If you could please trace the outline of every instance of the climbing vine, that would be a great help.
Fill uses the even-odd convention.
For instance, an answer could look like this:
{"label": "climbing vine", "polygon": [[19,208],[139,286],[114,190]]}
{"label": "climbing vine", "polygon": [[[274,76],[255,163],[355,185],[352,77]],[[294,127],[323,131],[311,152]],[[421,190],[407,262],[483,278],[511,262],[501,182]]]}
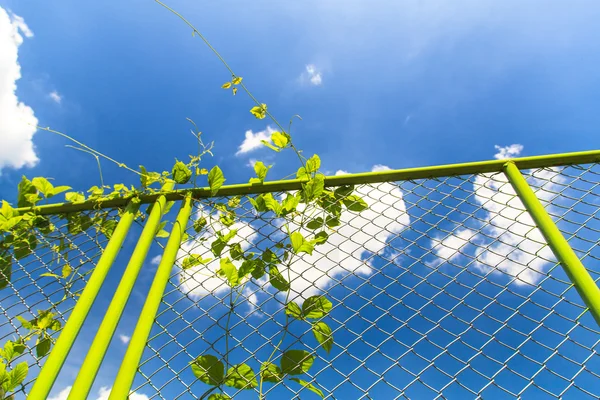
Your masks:
{"label": "climbing vine", "polygon": [[[245,197],[259,217],[270,215],[283,220],[282,229],[285,235],[279,242],[257,254],[245,251],[234,239],[238,230],[232,228],[241,217],[237,214],[244,198],[236,195],[224,201],[205,200],[212,213],[193,220],[193,230],[197,235],[210,231],[216,238],[211,245],[212,258],[201,254],[189,254],[180,264],[181,270],[188,270],[218,259],[219,267],[215,274],[229,284],[229,307],[225,332],[226,350],[223,359],[209,353],[198,355],[189,367],[197,379],[208,386],[199,399],[219,400],[231,398],[224,392],[227,387],[239,390],[258,389],[259,398],[263,399],[266,385],[289,380],[323,398],[324,394],[316,382],[302,379],[311,368],[318,354],[299,348],[282,348],[292,322],[307,324],[326,356],[334,346],[333,332],[325,320],[333,307],[332,301],[322,295],[311,296],[300,303],[298,298],[291,298],[291,284],[290,271],[295,261],[314,252],[316,247],[327,242],[330,234],[339,226],[342,212],[359,212],[367,208],[367,204],[355,194],[353,186],[344,186],[331,190],[325,187],[324,175],[320,172],[321,162],[317,154],[308,158],[295,146],[289,129],[284,129],[268,110],[267,105],[258,101],[220,55],[199,31],[180,14],[157,0],[163,6],[180,18],[192,29],[192,34],[201,38],[231,73],[231,79],[221,86],[235,95],[240,87],[255,104],[249,111],[257,119],[270,118],[279,129],[262,143],[275,152],[291,151],[301,162],[294,176],[302,181],[301,189],[279,198],[270,193]],[[53,344],[53,333],[62,329],[57,309],[64,300],[77,298],[71,287],[80,267],[70,264],[68,253],[72,246],[59,235],[52,235],[58,230],[49,217],[39,214],[38,205],[61,194],[68,203],[94,202],[97,206],[108,200],[121,199],[139,202],[142,195],[162,193],[159,187],[170,181],[180,185],[208,185],[212,196],[217,196],[226,179],[220,167],[203,168],[202,161],[207,155],[212,156],[213,143],[205,144],[195,122],[189,120],[193,126],[192,133],[198,143],[197,154],[191,155],[189,161],[176,160],[170,171],[150,172],[144,166],[134,169],[99,152],[63,133],[49,128],[39,129],[64,137],[74,144],[68,146],[89,154],[97,161],[101,184],[93,186],[85,193],[72,191],[70,186],[54,186],[48,178],[36,177],[30,180],[25,177],[19,182],[16,208],[3,199],[0,211],[0,290],[11,286],[12,264],[26,257],[39,247],[49,247],[54,255],[53,261],[61,266],[61,274],[49,273],[40,274],[39,278],[55,279],[63,286],[64,297],[50,309],[38,310],[37,317],[31,320],[16,316],[21,325],[20,336],[6,342],[0,352],[0,400],[11,399],[28,375],[28,361],[15,362],[27,349],[28,343],[35,339],[35,357],[42,358],[50,352]],[[266,279],[275,290],[285,294],[285,321],[280,336],[269,357],[263,361],[257,371],[246,364],[230,361],[229,332],[231,318],[246,284]],[[69,236],[92,231],[109,239],[116,227],[116,221],[107,210],[96,207],[91,211],[58,215],[66,224]],[[121,184],[105,185],[100,160],[111,162],[140,176],[138,187]],[[258,160],[254,165],[255,176],[248,181],[253,185],[263,185],[271,167]],[[160,239],[169,235],[163,221],[155,233]],[[136,218],[145,218],[144,214],[138,211]],[[215,214],[221,225],[213,224]]]}

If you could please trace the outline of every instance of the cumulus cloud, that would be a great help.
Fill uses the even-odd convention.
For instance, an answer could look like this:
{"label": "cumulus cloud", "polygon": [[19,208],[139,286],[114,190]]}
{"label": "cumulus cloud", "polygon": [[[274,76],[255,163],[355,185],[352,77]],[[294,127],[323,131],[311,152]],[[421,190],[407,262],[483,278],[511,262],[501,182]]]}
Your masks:
{"label": "cumulus cloud", "polygon": [[162,255],[155,255],[150,261],[151,264],[154,265],[158,265],[160,262],[162,258]]}
{"label": "cumulus cloud", "polygon": [[254,133],[252,130],[247,130],[245,133],[245,137],[243,141],[240,145],[235,155],[240,155],[248,153],[256,150],[260,148],[264,147],[263,140],[270,142],[271,134],[276,131],[269,126],[267,126],[265,130]]}
{"label": "cumulus cloud", "polygon": [[128,344],[131,338],[129,338],[131,337],[123,334],[120,334],[119,336],[119,340],[124,344]]}
{"label": "cumulus cloud", "polygon": [[62,96],[56,91],[51,91],[53,92],[49,93],[49,97],[55,102],[59,104],[60,104],[62,100]]}
{"label": "cumulus cloud", "polygon": [[[68,386],[57,394],[56,396],[50,397],[49,396],[48,400],[67,400],[69,394],[72,387]],[[111,391],[111,387],[101,387],[97,395],[96,400],[108,400]],[[145,395],[136,393],[132,393],[128,396],[130,400],[147,400],[150,398]]]}
{"label": "cumulus cloud", "polygon": [[320,86],[322,83],[322,74],[320,70],[313,64],[309,64],[305,66],[305,71],[301,75],[299,81],[309,83],[315,86]]}
{"label": "cumulus cloud", "polygon": [[[462,227],[444,238],[434,238],[431,243],[437,256],[448,261],[454,260],[461,254],[470,254],[475,260],[474,266],[484,273],[491,271],[504,273],[517,278],[514,282],[518,285],[535,284],[543,277],[544,269],[554,259],[552,251],[546,244],[545,240],[513,189],[505,175],[498,173],[488,173],[475,176],[473,188],[475,201],[486,213],[480,224],[480,231],[476,232]],[[551,192],[556,191],[562,180],[557,169],[545,169],[536,173],[529,183],[536,187],[545,186],[536,193],[542,202],[550,201]],[[498,152],[495,156],[497,159],[518,156],[523,148],[520,144],[504,147],[495,146]]]}
{"label": "cumulus cloud", "polygon": [[[366,259],[369,254],[382,252],[390,239],[407,227],[410,223],[402,193],[398,186],[392,183],[380,183],[382,184],[361,186],[357,190],[357,194],[363,198],[369,207],[359,214],[352,212],[342,212],[341,225],[331,232],[327,243],[315,247],[313,255],[303,254],[294,258],[289,271],[280,265],[280,272],[287,279],[289,275],[291,289],[291,298],[298,301],[320,292],[350,274],[367,276],[372,273],[372,268]],[[206,264],[179,272],[181,291],[193,297],[200,297],[211,293],[215,295],[228,292],[229,288],[224,279],[216,275],[219,265],[218,260],[213,260]],[[205,257],[212,257],[210,247],[216,236],[210,227],[207,232],[191,240],[183,245],[177,258],[181,260],[189,253],[199,254]],[[251,225],[243,222],[239,222],[232,226],[237,232],[231,243],[239,242],[244,250],[253,246],[259,232]],[[252,312],[258,301],[257,294],[268,290],[270,286],[265,279],[257,283],[258,291],[254,292],[247,289],[243,293],[247,299]],[[224,229],[218,220],[218,215],[201,214],[218,230]],[[298,219],[289,222],[290,230],[299,230],[305,237],[309,235],[309,231],[299,228]],[[384,166],[375,166],[376,170],[389,169]],[[227,249],[221,257],[231,257]],[[239,268],[240,262],[234,261],[235,266]],[[337,175],[346,173],[338,170]]]}
{"label": "cumulus cloud", "polygon": [[13,14],[9,15],[4,9],[0,7],[0,144],[0,172],[5,167],[18,168],[34,166],[38,161],[32,140],[38,121],[33,110],[18,99],[16,95],[17,82],[21,77],[18,55],[19,48],[23,41],[23,36],[28,38],[33,37],[33,33],[22,18]]}

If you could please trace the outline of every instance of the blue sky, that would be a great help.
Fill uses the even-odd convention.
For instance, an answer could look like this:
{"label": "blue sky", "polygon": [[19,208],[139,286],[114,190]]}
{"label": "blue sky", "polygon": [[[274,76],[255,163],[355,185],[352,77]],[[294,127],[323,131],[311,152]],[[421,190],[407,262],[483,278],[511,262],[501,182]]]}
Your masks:
{"label": "blue sky", "polygon": [[[378,164],[396,168],[489,159],[496,153],[495,145],[523,144],[522,155],[530,155],[600,149],[600,72],[598,66],[600,59],[600,4],[592,0],[563,2],[511,1],[352,2],[334,1],[275,2],[258,0],[251,3],[169,1],[204,33],[256,96],[285,126],[294,113],[303,117],[292,124],[293,141],[309,155],[319,153],[324,171],[363,172]],[[195,120],[207,141],[215,141],[215,160],[207,160],[207,168],[218,162],[229,183],[245,183],[254,172],[248,165],[252,158],[275,164],[268,177],[281,178],[296,170],[296,159],[289,153],[275,154],[264,148],[236,155],[248,131],[265,132],[270,121],[256,119],[248,112],[253,103],[241,92],[235,97],[219,87],[231,77],[219,62],[180,20],[152,1],[104,2],[1,0],[0,7],[22,18],[20,31],[24,41],[17,47],[8,29],[2,33],[0,79],[0,117],[0,143],[15,143],[19,151],[0,149],[0,198],[14,200],[19,176],[47,176],[81,191],[100,181],[92,158],[64,147],[67,141],[43,131],[34,132],[16,114],[12,85],[16,84],[16,98],[32,110],[39,124],[62,131],[135,168],[141,163],[151,170],[170,170],[175,158],[186,159],[196,146],[185,117]],[[106,182],[136,183],[137,177],[104,162],[103,171]],[[15,81],[14,67],[20,65],[21,78]]]}

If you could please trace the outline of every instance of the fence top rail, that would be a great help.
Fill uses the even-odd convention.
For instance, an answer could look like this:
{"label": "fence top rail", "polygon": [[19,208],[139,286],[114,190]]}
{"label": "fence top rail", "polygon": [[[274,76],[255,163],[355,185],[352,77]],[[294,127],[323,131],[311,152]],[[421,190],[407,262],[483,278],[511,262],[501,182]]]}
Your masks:
{"label": "fence top rail", "polygon": [[[596,163],[600,162],[600,149],[589,151],[564,153],[515,158],[430,166],[373,172],[349,174],[325,177],[325,186],[329,187],[354,184],[363,184],[433,178],[484,173],[501,172],[508,161],[512,162],[521,170],[526,169]],[[142,204],[153,203],[163,194],[168,201],[182,200],[187,193],[191,192],[194,198],[204,198],[239,195],[245,195],[301,189],[301,184],[306,180],[296,179],[265,182],[258,184],[240,184],[226,185],[220,188],[217,194],[213,196],[209,188],[190,188],[150,194],[138,195]],[[31,212],[42,215],[59,214],[96,209],[116,208],[125,206],[129,201],[129,197],[101,201],[95,200],[88,200],[81,202],[68,202],[51,204],[33,207],[26,207],[14,209],[20,213]]]}

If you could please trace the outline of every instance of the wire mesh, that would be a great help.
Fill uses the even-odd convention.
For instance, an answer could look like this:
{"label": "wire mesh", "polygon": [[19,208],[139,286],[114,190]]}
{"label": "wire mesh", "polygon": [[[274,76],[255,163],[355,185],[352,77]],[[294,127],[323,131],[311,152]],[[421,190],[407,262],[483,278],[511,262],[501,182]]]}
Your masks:
{"label": "wire mesh", "polygon": [[[242,252],[260,254],[269,249],[281,255],[277,244],[287,236],[287,228],[301,230],[299,217],[280,218],[272,213],[257,213],[247,197],[217,197],[195,201],[193,213],[145,349],[132,390],[139,395],[154,399],[208,398],[208,394],[222,391],[234,399],[257,398],[260,388],[241,390],[224,386],[216,391],[196,378],[189,364],[200,355],[215,355],[227,365],[246,363],[256,374],[273,353],[272,363],[279,364],[283,350],[304,349],[316,358],[309,372],[295,376],[319,388],[326,399],[475,398],[600,398],[600,330],[502,172],[449,177],[356,185],[355,190],[369,205],[363,212],[343,211],[339,225],[325,229],[329,236],[327,243],[316,246],[313,253],[278,261],[280,273],[290,282],[289,294],[274,289],[267,277],[249,280],[242,289],[232,289],[218,273],[220,257],[236,258],[231,245],[238,242]],[[51,237],[41,235],[33,253],[15,262],[9,286],[0,291],[0,339],[4,342],[26,333],[15,317],[34,318],[39,310],[52,310],[63,325],[108,239],[94,226],[70,235],[68,221],[53,215],[50,220],[57,228]],[[532,188],[596,282],[600,279],[600,164],[590,164],[522,171]],[[333,330],[334,345],[328,354],[314,337],[310,323],[285,317],[285,302],[298,302],[323,293],[334,305],[323,319]],[[278,383],[263,383],[262,392],[269,399],[320,398],[315,392],[287,378]],[[25,396],[45,357],[36,357],[35,338],[28,342],[27,350],[10,364],[28,361],[30,373],[16,393],[17,398]],[[236,231],[218,258],[212,252],[217,232]],[[239,201],[236,223],[226,228],[221,205]],[[192,254],[208,259],[204,264],[185,269],[184,262]],[[67,263],[73,267],[69,289],[64,291],[63,267]],[[112,210],[103,219],[118,221],[118,210]],[[154,245],[158,250],[166,242],[157,237]],[[197,230],[199,218],[206,218],[206,226]],[[151,275],[155,267],[147,264],[143,273]],[[272,193],[279,200],[288,193]],[[242,260],[232,262],[239,268]]]}
{"label": "wire mesh", "polygon": [[[3,275],[6,285],[0,292],[0,342],[7,351],[6,343],[25,344],[24,349],[16,351],[15,356],[11,357],[6,353],[1,355],[8,371],[13,370],[17,365],[25,362],[28,366],[28,374],[24,381],[13,391],[2,394],[8,396],[11,392],[15,398],[25,398],[60,331],[66,322],[99,258],[118,219],[119,210],[115,209],[102,212],[83,212],[75,220],[69,215],[53,215],[42,218],[45,222],[36,228],[32,229],[28,238],[31,250],[17,256],[12,253],[9,271],[3,269]],[[44,336],[35,325],[44,318],[54,321],[46,331],[48,341],[43,344]],[[101,226],[93,221],[110,221]],[[31,330],[25,325],[32,322],[34,326]],[[26,338],[22,343],[20,338]]]}
{"label": "wire mesh", "polygon": [[[313,254],[295,258],[282,274],[291,280],[290,299],[299,303],[314,294],[326,294],[334,306],[324,321],[332,328],[335,343],[329,355],[320,348],[308,324],[294,320],[288,325],[288,333],[278,350],[301,348],[316,356],[313,367],[300,378],[321,388],[326,399],[459,398],[599,398],[600,390],[599,329],[505,177],[500,173],[359,185],[356,189],[370,207],[367,211],[343,214],[341,225],[331,230],[328,243],[316,247]],[[211,354],[232,364],[247,363],[256,372],[277,346],[285,326],[285,296],[273,289],[267,279],[253,280],[241,292],[231,289],[224,278],[217,276],[218,260],[183,271],[181,263],[190,253],[213,259],[211,245],[222,226],[212,203],[196,202],[195,218],[206,217],[209,229],[197,234],[191,220],[188,229],[189,239],[183,244],[136,379],[135,391],[159,399],[198,398],[211,388],[195,378],[189,365],[198,355]],[[525,177],[594,278],[598,280],[600,250],[598,246],[600,190],[600,166],[588,165],[528,170]],[[272,247],[285,235],[284,221],[271,214],[257,216],[249,202],[242,200],[234,240],[247,252],[260,253]],[[267,398],[319,398],[315,393],[288,379],[277,384],[265,383],[263,390]],[[257,390],[223,389],[234,398],[257,398]],[[231,198],[217,198],[215,203],[225,203]],[[226,249],[221,257],[232,257]],[[279,363],[279,350],[273,362]]]}

